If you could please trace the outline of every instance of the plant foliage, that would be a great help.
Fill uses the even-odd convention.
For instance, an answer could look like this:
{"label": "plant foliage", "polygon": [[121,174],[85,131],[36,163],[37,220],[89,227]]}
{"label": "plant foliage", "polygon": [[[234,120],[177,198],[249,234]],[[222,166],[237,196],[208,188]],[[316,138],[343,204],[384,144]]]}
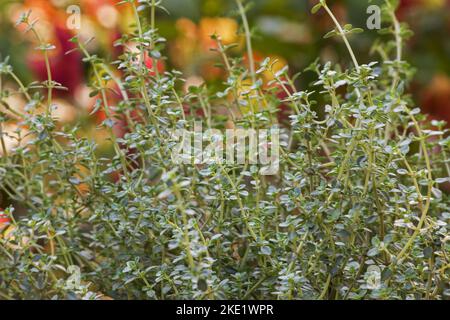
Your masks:
{"label": "plant foliage", "polygon": [[[11,202],[24,207],[27,214],[17,218],[12,205],[4,211],[12,221],[0,239],[0,297],[6,299],[98,299],[109,297],[116,299],[444,299],[449,296],[449,197],[442,187],[449,182],[449,137],[444,123],[429,124],[406,92],[413,70],[402,58],[402,44],[409,32],[395,19],[393,3],[387,1],[383,8],[386,42],[373,46],[381,61],[360,64],[350,45],[349,35],[362,30],[339,24],[324,0],[312,10],[327,13],[336,24],[332,34],[343,39],[354,65],[347,68],[329,63],[313,62],[306,72],[314,72],[318,80],[302,91],[296,88],[297,81],[287,68],[274,72],[269,58],[259,65],[235,55],[215,36],[217,58],[228,75],[220,89],[202,85],[183,92],[183,77],[178,71],[150,72],[144,63],[147,56],[156,64],[163,56],[165,42],[155,27],[155,11],[161,8],[160,2],[124,0],[118,4],[133,6],[136,21],[135,32],[125,36],[115,44],[122,47],[131,41],[137,43],[137,51],[125,51],[119,60],[108,63],[87,51],[86,39],[73,38],[92,74],[92,96],[98,96],[96,108],[104,111],[107,117],[101,128],[107,131],[113,154],[101,154],[97,142],[82,135],[79,126],[62,126],[52,116],[54,91],[61,89],[48,72],[48,81],[24,85],[6,59],[0,65],[0,75],[16,82],[20,89],[15,93],[2,88],[0,102],[10,95],[21,94],[28,100],[26,110],[20,112],[2,102],[1,127],[12,117],[18,117],[24,130],[13,137],[22,143],[7,154],[2,132],[3,155],[0,161],[0,186]],[[208,127],[222,129],[228,126],[259,129],[281,126],[284,130],[279,174],[271,176],[259,176],[257,166],[223,163],[201,164],[173,164],[170,155],[176,142],[171,134],[174,128],[190,129],[200,117]],[[241,0],[236,0],[247,44],[248,57],[252,57],[251,36]],[[127,124],[127,132],[122,138],[114,134],[115,123],[124,119]],[[291,112],[288,121],[282,122],[277,115],[281,104],[288,106]],[[40,38],[28,13],[19,20]],[[47,57],[53,46],[42,42],[37,49]],[[272,75],[270,83],[263,83],[263,73]],[[118,103],[111,103],[110,95],[121,96]],[[242,91],[244,81],[251,84]]]}

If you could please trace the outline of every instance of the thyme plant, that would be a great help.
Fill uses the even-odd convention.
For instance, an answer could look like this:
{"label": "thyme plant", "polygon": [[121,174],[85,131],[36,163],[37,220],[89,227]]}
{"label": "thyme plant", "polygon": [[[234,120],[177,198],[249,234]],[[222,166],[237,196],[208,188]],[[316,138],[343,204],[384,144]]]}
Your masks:
{"label": "thyme plant", "polygon": [[[97,142],[83,135],[79,125],[62,126],[52,115],[54,91],[64,89],[52,79],[49,54],[54,47],[42,40],[28,12],[19,19],[36,38],[46,62],[48,79],[40,83],[23,84],[6,58],[0,64],[1,137],[0,184],[6,202],[11,205],[2,212],[10,219],[0,238],[0,299],[412,299],[444,299],[449,297],[450,240],[449,235],[450,201],[443,187],[450,182],[449,151],[450,139],[444,122],[427,122],[406,91],[414,70],[403,58],[403,44],[411,32],[395,18],[395,1],[386,0],[383,6],[384,29],[380,41],[374,44],[373,53],[380,61],[362,63],[351,47],[351,35],[363,31],[348,25],[342,26],[325,1],[321,0],[311,11],[324,11],[336,26],[327,36],[341,37],[353,64],[345,66],[313,62],[305,72],[313,72],[318,79],[309,86],[296,87],[298,75],[292,75],[288,68],[276,71],[270,58],[257,65],[253,58],[252,37],[243,1],[235,0],[238,14],[242,21],[248,59],[244,59],[222,43],[219,35],[213,35],[218,60],[227,75],[221,88],[213,89],[204,84],[183,90],[183,75],[176,71],[160,72],[144,63],[148,57],[154,66],[163,59],[165,40],[158,33],[155,11],[163,9],[161,2],[153,0],[125,0],[117,3],[132,7],[135,18],[134,32],[123,36],[116,44],[124,49],[117,61],[108,62],[89,52],[86,39],[72,38],[90,70],[92,96],[98,97],[94,110],[103,110],[107,117],[100,127],[107,132],[113,154],[101,153]],[[258,165],[225,163],[173,164],[170,155],[177,142],[171,133],[176,129],[193,129],[195,119],[209,128],[224,129],[228,127],[254,129],[283,128],[278,175],[260,176]],[[11,95],[22,95],[28,102],[23,112],[5,102]],[[10,120],[20,121],[20,129],[9,137],[3,129]],[[126,122],[127,134],[118,137],[113,130],[118,121]],[[281,121],[278,116],[281,104],[290,107],[289,121]],[[5,78],[15,82],[18,88],[15,92],[3,86]],[[17,148],[7,151],[5,139],[17,140]],[[263,81],[263,74],[271,74],[271,82]],[[129,43],[135,43],[137,50],[128,50]]]}

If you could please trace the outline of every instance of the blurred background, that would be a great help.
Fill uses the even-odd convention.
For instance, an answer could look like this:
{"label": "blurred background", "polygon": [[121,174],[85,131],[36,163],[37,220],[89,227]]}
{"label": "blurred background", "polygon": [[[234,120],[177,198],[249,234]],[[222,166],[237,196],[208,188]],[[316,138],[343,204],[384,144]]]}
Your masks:
{"label": "blurred background", "polygon": [[[10,56],[14,69],[26,83],[36,80],[46,80],[44,60],[32,49],[36,46],[31,36],[25,35],[15,23],[21,13],[31,9],[34,17],[39,17],[38,29],[48,41],[56,45],[56,50],[51,52],[51,62],[54,79],[70,90],[58,93],[58,115],[62,122],[72,122],[84,113],[88,114],[96,99],[89,96],[89,89],[86,84],[89,80],[89,70],[78,53],[64,55],[72,47],[68,41],[77,31],[87,38],[95,35],[95,40],[90,43],[89,50],[112,62],[121,52],[112,45],[122,34],[129,31],[133,18],[128,5],[116,6],[117,0],[0,0],[0,53],[3,57]],[[239,34],[239,22],[234,1],[226,0],[163,0],[162,5],[169,11],[158,10],[157,25],[162,36],[168,39],[165,54],[168,58],[157,68],[161,70],[174,68],[181,71],[190,83],[208,82],[212,85],[223,82],[223,72],[213,65],[217,62],[217,54],[209,50],[215,45],[209,36],[214,33],[220,34],[225,44],[238,43],[237,51],[245,52],[242,38]],[[318,57],[323,61],[335,61],[349,66],[350,61],[342,43],[336,39],[323,39],[323,35],[333,28],[327,16],[322,12],[311,16],[310,9],[318,0],[253,0],[248,16],[255,35],[254,40],[255,57],[258,62],[268,56],[278,59],[280,67],[288,63],[293,72],[301,71]],[[414,36],[409,40],[404,58],[418,70],[410,91],[418,105],[436,119],[450,120],[450,0],[401,0],[398,12],[400,20],[408,23],[414,32]],[[368,1],[354,0],[328,0],[329,4],[342,23],[350,23],[357,27],[366,28]],[[367,30],[362,34],[352,37],[351,41],[361,63],[373,61],[379,57],[370,55],[371,44],[378,35],[376,30]],[[66,25],[68,16],[67,7],[73,4],[79,5],[82,13],[80,30],[69,30]],[[10,105],[18,106],[26,104],[17,96],[13,96]],[[307,87],[310,79],[307,74],[299,80],[299,86]],[[102,122],[102,114],[96,113],[97,118],[87,117],[87,121]]]}

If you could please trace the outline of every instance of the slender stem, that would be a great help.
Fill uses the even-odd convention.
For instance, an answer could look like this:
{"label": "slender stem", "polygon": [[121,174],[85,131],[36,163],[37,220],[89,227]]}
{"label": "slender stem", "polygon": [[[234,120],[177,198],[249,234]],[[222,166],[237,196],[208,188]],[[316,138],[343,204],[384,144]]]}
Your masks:
{"label": "slender stem", "polygon": [[419,186],[416,179],[415,179],[413,171],[406,160],[405,163],[410,173],[413,177],[415,181],[415,185],[419,196],[419,201],[421,209],[421,216],[418,225],[417,225],[413,234],[397,256],[396,259],[398,265],[405,259],[410,248],[417,236],[418,236],[425,221],[431,204],[431,196],[432,190],[434,183],[432,174],[432,170],[431,163],[426,145],[426,139],[420,126],[413,114],[408,110],[409,115],[412,120],[417,131],[419,136],[421,148],[423,152],[427,170],[428,188],[426,199],[425,206],[422,205],[422,197]]}
{"label": "slender stem", "polygon": [[331,274],[329,274],[326,281],[325,285],[322,292],[321,293],[318,299],[321,300],[322,300],[326,297],[327,291],[328,291],[331,280]]}
{"label": "slender stem", "polygon": [[328,7],[324,1],[323,6],[324,8],[333,21],[341,36],[346,46],[353,61],[353,63],[355,67],[358,72],[360,71],[360,67],[352,48],[345,34],[345,32],[342,28],[340,24],[332,12]]}
{"label": "slender stem", "polygon": [[22,92],[25,96],[27,99],[29,103],[32,99],[28,92],[27,88],[25,87],[23,83],[15,74],[16,73],[10,72],[9,74],[19,86]]}
{"label": "slender stem", "polygon": [[252,46],[251,37],[251,32],[249,26],[248,20],[241,0],[236,0],[243,23],[245,33],[247,50],[248,59],[250,67],[250,71],[253,84],[256,83],[256,76],[255,65]]}
{"label": "slender stem", "polygon": [[[52,75],[49,57],[48,54],[48,49],[44,47],[44,57],[47,75],[47,86],[48,90],[47,99],[47,105],[46,112],[48,116],[51,112],[51,104],[52,100],[53,84]],[[41,46],[45,45],[41,37],[34,27],[31,25],[31,30],[37,39]]]}
{"label": "slender stem", "polygon": [[395,12],[395,8],[393,8],[390,2],[391,1],[385,0],[385,2],[389,9],[391,18],[393,23],[395,32],[396,50],[396,62],[400,62],[402,58],[402,46],[401,27],[399,21],[396,16]]}

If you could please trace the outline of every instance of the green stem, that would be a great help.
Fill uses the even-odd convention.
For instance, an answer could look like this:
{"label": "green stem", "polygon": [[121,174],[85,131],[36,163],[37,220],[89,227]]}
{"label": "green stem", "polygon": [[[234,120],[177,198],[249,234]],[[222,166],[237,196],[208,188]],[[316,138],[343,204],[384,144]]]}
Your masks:
{"label": "green stem", "polygon": [[250,68],[250,72],[253,84],[256,83],[256,76],[255,65],[252,46],[251,37],[251,33],[247,17],[245,11],[245,10],[242,4],[242,0],[236,0],[236,3],[238,7],[242,20],[245,33],[247,50],[247,53],[249,61]]}

